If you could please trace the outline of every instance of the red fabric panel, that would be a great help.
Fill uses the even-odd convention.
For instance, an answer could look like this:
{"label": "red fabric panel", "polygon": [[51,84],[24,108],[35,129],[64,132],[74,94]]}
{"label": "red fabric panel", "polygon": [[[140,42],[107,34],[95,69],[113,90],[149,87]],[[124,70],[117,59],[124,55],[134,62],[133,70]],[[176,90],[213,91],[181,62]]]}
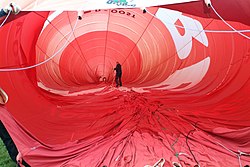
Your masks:
{"label": "red fabric panel", "polygon": [[[250,15],[249,10],[250,2],[248,1],[240,0],[242,1],[227,0],[226,2],[223,0],[211,0],[211,3],[219,14],[226,20],[234,21],[244,23],[242,24],[250,25],[250,23],[249,19]],[[212,18],[219,19],[212,9],[207,7],[203,0],[200,0],[200,1],[177,4],[162,6],[163,7],[167,7],[165,8],[176,10],[193,15],[194,15],[207,18]],[[239,11],[239,12],[235,12],[237,11]]]}
{"label": "red fabric panel", "polygon": [[[9,101],[5,108],[1,108],[0,117],[10,133],[23,157],[32,166],[111,166],[139,166],[152,165],[163,157],[166,161],[165,166],[171,166],[172,162],[178,162],[184,166],[193,166],[198,163],[202,166],[239,166],[238,150],[249,154],[250,146],[249,139],[250,133],[249,124],[250,63],[249,59],[250,41],[236,33],[209,33],[198,29],[194,32],[190,30],[200,26],[206,30],[230,30],[222,21],[170,11],[162,10],[158,8],[148,8],[149,12],[156,15],[144,14],[138,9],[128,9],[98,10],[85,13],[83,20],[79,21],[72,36],[69,36],[76,22],[76,12],[64,12],[55,16],[49,23],[45,23],[46,19],[50,19],[56,13],[42,12],[32,12],[10,21],[0,29],[0,68],[29,66],[47,59],[55,54],[68,41],[66,47],[49,62],[34,69],[24,71],[0,73],[0,86],[9,94]],[[113,69],[117,60],[122,64],[123,72],[123,88],[113,88],[114,81]],[[173,19],[178,16],[175,23],[186,28],[171,29],[164,19],[170,15]],[[238,29],[250,29],[247,25],[237,22],[227,21]],[[243,165],[250,163],[250,157],[242,155],[240,160]],[[107,77],[107,82],[100,82],[99,77]]]}

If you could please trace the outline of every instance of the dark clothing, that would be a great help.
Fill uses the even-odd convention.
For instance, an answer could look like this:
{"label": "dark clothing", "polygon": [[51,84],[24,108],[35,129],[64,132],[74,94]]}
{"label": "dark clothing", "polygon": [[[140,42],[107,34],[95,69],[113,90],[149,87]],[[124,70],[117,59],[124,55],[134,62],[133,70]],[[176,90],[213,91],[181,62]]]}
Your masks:
{"label": "dark clothing", "polygon": [[2,122],[0,120],[0,136],[2,140],[5,145],[10,156],[13,161],[16,161],[16,157],[18,153],[17,149],[14,143],[7,130],[4,126]]}
{"label": "dark clothing", "polygon": [[116,76],[121,76],[122,74],[122,69],[120,64],[119,63],[115,66],[117,67],[113,69],[116,70]]}
{"label": "dark clothing", "polygon": [[[0,137],[2,140],[7,149],[8,152],[11,158],[15,163],[16,161],[16,156],[18,155],[18,151],[16,146],[8,132],[3,123],[0,120]],[[31,167],[24,161],[23,160],[22,164],[27,167]]]}
{"label": "dark clothing", "polygon": [[6,16],[7,14],[7,12],[6,14],[2,8],[0,11],[0,17]]}
{"label": "dark clothing", "polygon": [[115,77],[116,87],[121,86],[122,86],[121,76],[117,76]]}
{"label": "dark clothing", "polygon": [[121,86],[122,86],[122,80],[121,82],[122,73],[122,69],[120,64],[118,63],[114,69],[116,72],[115,80],[116,84],[116,87]]}

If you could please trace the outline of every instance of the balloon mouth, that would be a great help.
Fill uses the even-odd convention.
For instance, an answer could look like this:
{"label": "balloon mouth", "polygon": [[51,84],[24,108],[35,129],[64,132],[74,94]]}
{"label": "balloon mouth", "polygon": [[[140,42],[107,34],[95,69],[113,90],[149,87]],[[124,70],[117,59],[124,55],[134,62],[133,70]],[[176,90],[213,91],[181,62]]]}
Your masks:
{"label": "balloon mouth", "polygon": [[[140,22],[145,21],[150,21],[150,17],[140,18],[141,10],[138,9],[132,12],[128,10],[122,10],[116,13],[112,10],[110,15],[105,11],[93,11],[85,15],[79,23],[73,33],[72,38],[68,37],[77,18],[74,12],[53,13],[48,17],[49,23],[45,23],[37,42],[36,47],[37,63],[47,59],[61,48],[65,42],[69,44],[51,61],[45,65],[38,67],[36,71],[38,84],[43,88],[50,90],[67,91],[73,91],[97,87],[100,83],[106,83],[110,84],[114,83],[114,68],[118,60],[121,63],[123,72],[121,81],[129,87],[138,86],[145,84],[150,85],[155,78],[150,78],[150,73],[155,73],[155,69],[150,69],[151,67],[155,68],[156,63],[161,61],[150,52],[159,52],[159,45],[155,49],[150,38],[154,38],[154,42],[157,42],[158,37],[154,37],[153,33],[158,33],[158,29],[154,26],[152,30],[142,30]],[[158,69],[158,73],[162,73],[162,69],[166,68],[166,65],[160,65]],[[108,18],[111,20],[108,25],[102,20]],[[126,18],[127,26],[121,23]],[[158,34],[159,37],[164,38],[163,34]],[[166,53],[158,53],[159,56]],[[143,31],[149,31],[147,34]],[[165,77],[161,74],[161,78]]]}
{"label": "balloon mouth", "polygon": [[[166,90],[173,89],[183,90],[191,87],[200,82],[207,72],[210,65],[210,61],[205,52],[205,47],[200,47],[200,51],[204,52],[199,57],[194,59],[191,55],[199,51],[193,50],[191,46],[196,46],[198,42],[194,40],[194,43],[181,51],[182,56],[176,55],[178,43],[175,43],[175,35],[170,34],[174,32],[158,18],[152,20],[151,14],[142,14],[140,10],[133,10],[132,14],[130,10],[125,10],[97,11],[91,11],[84,16],[74,30],[73,26],[77,21],[77,14],[73,12],[63,12],[59,13],[55,12],[48,17],[49,23],[46,22],[41,32],[36,45],[37,59],[38,62],[43,61],[55,53],[67,43],[63,49],[54,59],[43,66],[39,66],[36,71],[38,84],[46,90],[54,90],[58,92],[62,91],[75,92],[88,89],[93,89],[103,87],[98,85],[101,83],[114,84],[114,68],[118,60],[121,64],[123,73],[122,78],[123,85],[130,88],[134,87],[139,88],[150,88],[155,87]],[[199,71],[199,78],[191,76],[197,76],[197,71]],[[184,34],[180,33],[182,36],[188,34],[185,30]],[[140,25],[149,24],[144,28]],[[165,14],[170,11],[160,11]],[[158,8],[151,9],[156,12]],[[186,81],[186,75],[190,75]],[[191,37],[189,33],[187,36]]]}
{"label": "balloon mouth", "polygon": [[[38,81],[42,84],[49,88],[53,89],[62,90],[67,90],[71,91],[73,87],[79,90],[80,89],[96,87],[101,83],[105,83],[110,84],[114,83],[114,79],[115,73],[114,69],[117,61],[121,62],[122,66],[123,74],[123,79],[122,77],[124,83],[131,83],[140,75],[141,71],[142,61],[142,57],[140,52],[136,44],[127,37],[121,34],[113,32],[107,31],[98,31],[84,34],[72,40],[57,59],[57,62],[53,61],[46,65],[42,66],[37,69],[37,73]],[[52,80],[48,80],[49,77]],[[124,42],[119,42],[119,40]]]}

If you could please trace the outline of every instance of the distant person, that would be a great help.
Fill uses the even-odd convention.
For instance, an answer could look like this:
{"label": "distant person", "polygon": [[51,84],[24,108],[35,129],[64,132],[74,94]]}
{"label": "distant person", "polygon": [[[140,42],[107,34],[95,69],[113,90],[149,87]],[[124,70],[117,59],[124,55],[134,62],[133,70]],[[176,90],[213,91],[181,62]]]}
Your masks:
{"label": "distant person", "polygon": [[116,84],[116,87],[121,86],[122,86],[122,80],[121,82],[122,73],[122,68],[120,63],[118,62],[116,62],[116,67],[114,69],[116,72],[115,80]]}

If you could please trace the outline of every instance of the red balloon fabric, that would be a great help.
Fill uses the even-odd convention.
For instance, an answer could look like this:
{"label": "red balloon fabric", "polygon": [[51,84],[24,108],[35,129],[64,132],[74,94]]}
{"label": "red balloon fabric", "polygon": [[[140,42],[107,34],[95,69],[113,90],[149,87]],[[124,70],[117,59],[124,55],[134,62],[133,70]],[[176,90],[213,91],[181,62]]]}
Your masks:
{"label": "red balloon fabric", "polygon": [[[162,166],[166,167],[178,163],[182,166],[210,166],[233,167],[246,165],[250,163],[250,124],[249,120],[250,104],[250,60],[250,26],[247,19],[238,21],[227,17],[224,23],[210,7],[211,17],[204,17],[202,11],[194,16],[193,12],[170,10],[167,6],[146,8],[148,12],[144,13],[139,9],[118,9],[85,11],[81,21],[77,19],[77,12],[22,12],[18,15],[10,17],[8,21],[0,29],[0,85],[8,94],[9,100],[5,107],[0,108],[0,118],[8,130],[24,160],[32,166],[93,167],[106,166],[139,167],[154,166],[159,160],[164,159]],[[123,86],[116,88],[114,70],[117,60],[122,66],[122,78]],[[227,23],[237,30],[247,30],[237,32],[231,29]],[[182,9],[171,4],[170,9]],[[182,4],[196,6],[197,2]]]}

